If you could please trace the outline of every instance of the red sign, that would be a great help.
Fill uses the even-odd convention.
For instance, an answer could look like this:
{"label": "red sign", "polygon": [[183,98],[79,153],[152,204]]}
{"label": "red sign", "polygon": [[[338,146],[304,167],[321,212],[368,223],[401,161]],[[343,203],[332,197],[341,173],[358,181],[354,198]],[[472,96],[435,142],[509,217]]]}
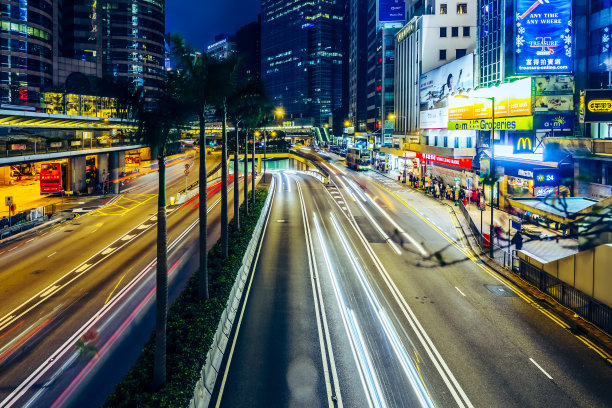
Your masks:
{"label": "red sign", "polygon": [[417,157],[421,159],[439,163],[442,163],[459,167],[467,169],[471,169],[472,163],[472,159],[456,158],[451,158],[424,153],[416,153]]}
{"label": "red sign", "polygon": [[48,164],[44,164],[41,166],[40,179],[40,190],[41,194],[52,193],[57,193],[62,191],[61,169],[61,165],[58,163],[52,163]]}

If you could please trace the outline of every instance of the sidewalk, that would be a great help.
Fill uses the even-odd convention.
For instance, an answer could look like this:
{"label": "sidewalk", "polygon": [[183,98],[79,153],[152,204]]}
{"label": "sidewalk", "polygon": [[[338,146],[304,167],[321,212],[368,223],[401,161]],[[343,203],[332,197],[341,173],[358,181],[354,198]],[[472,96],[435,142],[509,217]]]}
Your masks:
{"label": "sidewalk", "polygon": [[[536,257],[545,261],[550,261],[568,256],[578,252],[578,241],[574,239],[563,238],[561,232],[540,226],[528,224],[528,234],[523,233],[523,246],[522,250],[536,256]],[[509,241],[518,230],[511,228],[511,220],[518,221],[518,218],[502,210],[494,208],[494,225],[502,227],[501,241],[495,240],[495,244],[501,247],[498,251],[502,250],[508,252],[508,247]],[[489,206],[481,213],[477,205],[469,202],[466,208],[473,223],[480,233],[488,234],[490,230],[490,220],[491,214]],[[392,180],[408,189],[420,192],[425,195],[423,190],[409,186],[408,182],[402,184],[400,173],[395,170],[385,173],[373,169],[371,170]],[[429,195],[430,198],[455,208],[456,202],[445,199],[435,199]],[[481,228],[481,215],[482,217],[482,231]],[[515,249],[513,244],[510,249]]]}

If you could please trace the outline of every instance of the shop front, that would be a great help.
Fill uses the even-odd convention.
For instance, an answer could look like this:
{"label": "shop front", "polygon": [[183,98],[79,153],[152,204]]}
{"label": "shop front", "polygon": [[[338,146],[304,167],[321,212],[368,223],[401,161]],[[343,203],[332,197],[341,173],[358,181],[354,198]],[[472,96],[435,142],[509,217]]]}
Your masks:
{"label": "shop front", "polygon": [[432,180],[441,180],[444,184],[457,187],[462,187],[470,189],[478,187],[479,178],[472,170],[472,158],[453,158],[424,153],[416,153],[417,164],[419,165],[419,177],[423,177],[425,187],[429,186]]}

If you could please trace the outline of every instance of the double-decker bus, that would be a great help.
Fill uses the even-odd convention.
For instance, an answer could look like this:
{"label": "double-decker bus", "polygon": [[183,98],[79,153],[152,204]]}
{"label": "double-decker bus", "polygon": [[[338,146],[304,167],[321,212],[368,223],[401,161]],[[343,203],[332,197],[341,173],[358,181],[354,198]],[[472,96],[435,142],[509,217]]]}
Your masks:
{"label": "double-decker bus", "polygon": [[348,167],[355,170],[367,170],[370,168],[371,158],[371,151],[367,149],[349,148],[346,155],[346,162]]}
{"label": "double-decker bus", "polygon": [[40,194],[58,193],[62,191],[62,178],[61,163],[46,163],[41,166],[40,177]]}

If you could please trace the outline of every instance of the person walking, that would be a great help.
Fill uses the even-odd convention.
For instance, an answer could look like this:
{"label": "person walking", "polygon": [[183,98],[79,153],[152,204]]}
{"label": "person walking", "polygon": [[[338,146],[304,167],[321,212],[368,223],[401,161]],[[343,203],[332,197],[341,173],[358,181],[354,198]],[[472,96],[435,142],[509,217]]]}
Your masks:
{"label": "person walking", "polygon": [[521,233],[519,232],[521,231],[517,231],[517,232],[513,237],[511,241],[511,244],[514,244],[516,250],[521,250],[523,245],[523,238]]}

